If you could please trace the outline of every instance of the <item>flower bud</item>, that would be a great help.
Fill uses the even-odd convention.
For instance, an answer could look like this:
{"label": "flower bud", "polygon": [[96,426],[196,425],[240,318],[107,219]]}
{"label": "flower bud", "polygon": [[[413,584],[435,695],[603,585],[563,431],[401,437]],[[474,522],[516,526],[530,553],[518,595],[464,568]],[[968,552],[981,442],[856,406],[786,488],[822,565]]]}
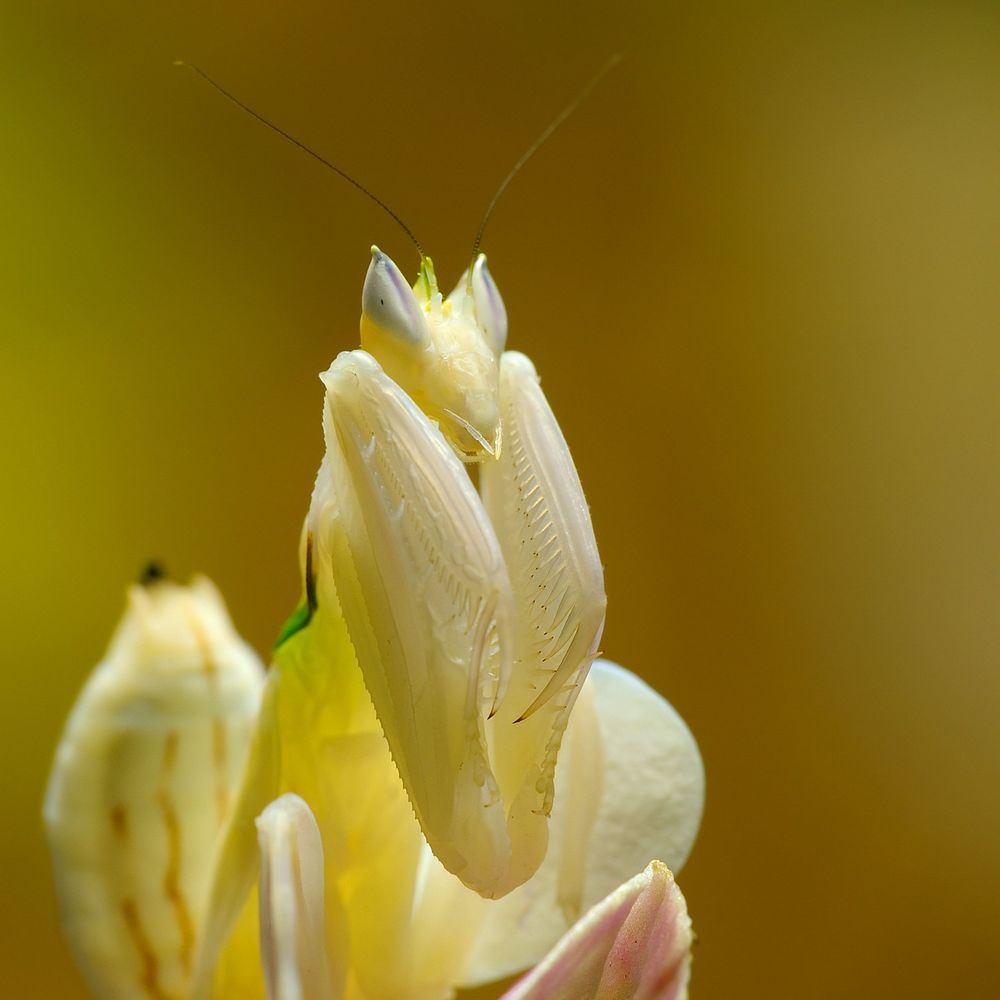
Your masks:
{"label": "flower bud", "polygon": [[86,683],[69,718],[56,755],[46,795],[44,813],[64,931],[94,997],[121,999],[184,995],[189,982],[218,833],[225,822],[256,715],[263,676],[260,660],[235,632],[216,588],[202,577],[185,587],[152,576],[129,589],[127,608],[106,655]]}

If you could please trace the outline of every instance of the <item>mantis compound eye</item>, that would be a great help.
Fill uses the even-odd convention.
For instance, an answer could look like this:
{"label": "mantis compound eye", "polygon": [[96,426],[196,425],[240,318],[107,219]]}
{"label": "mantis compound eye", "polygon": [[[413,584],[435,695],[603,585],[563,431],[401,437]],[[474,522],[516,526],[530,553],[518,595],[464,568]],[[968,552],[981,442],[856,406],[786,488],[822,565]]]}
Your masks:
{"label": "mantis compound eye", "polygon": [[429,342],[429,333],[424,315],[410,286],[394,262],[376,246],[372,246],[372,258],[363,287],[361,331],[363,343],[369,336],[388,338],[404,348],[421,349]]}
{"label": "mantis compound eye", "polygon": [[472,277],[472,294],[477,320],[491,348],[498,357],[504,351],[507,337],[507,314],[501,295],[488,269],[486,255],[480,253],[473,266]]}

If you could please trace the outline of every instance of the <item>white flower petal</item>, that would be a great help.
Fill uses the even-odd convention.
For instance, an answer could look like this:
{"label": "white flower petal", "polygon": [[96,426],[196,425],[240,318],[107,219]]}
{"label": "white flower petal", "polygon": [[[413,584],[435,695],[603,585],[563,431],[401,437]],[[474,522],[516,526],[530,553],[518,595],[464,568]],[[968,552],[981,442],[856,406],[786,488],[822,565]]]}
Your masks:
{"label": "white flower petal", "polygon": [[321,836],[314,817],[306,803],[297,795],[285,794],[269,805],[256,821],[261,861],[259,887],[261,951],[268,1000],[333,1000],[325,942],[324,887],[324,860]]}
{"label": "white flower petal", "polygon": [[550,955],[503,996],[503,1000],[683,1000],[687,995],[692,933],[684,899],[666,866],[656,861],[595,906],[561,939]]}
{"label": "white flower petal", "polygon": [[[697,746],[687,727],[669,703],[636,676],[609,661],[595,660],[586,685],[592,686],[598,733],[594,733],[582,697],[567,730],[567,745],[556,772],[556,792],[548,853],[538,872],[524,885],[489,906],[462,985],[474,985],[498,979],[538,962],[566,930],[579,911],[594,904],[652,858],[661,858],[675,871],[684,864],[698,831],[704,796],[704,774]],[[600,789],[600,801],[588,833],[579,826],[579,816],[587,822],[595,787]],[[599,741],[601,772],[591,762],[598,751],[594,741]]]}

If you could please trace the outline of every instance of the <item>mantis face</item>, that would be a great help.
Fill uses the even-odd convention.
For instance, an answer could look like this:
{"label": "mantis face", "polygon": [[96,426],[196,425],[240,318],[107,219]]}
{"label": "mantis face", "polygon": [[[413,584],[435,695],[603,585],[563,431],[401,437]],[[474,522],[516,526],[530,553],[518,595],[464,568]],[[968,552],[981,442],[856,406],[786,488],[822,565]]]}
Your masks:
{"label": "mantis face", "polygon": [[485,254],[480,254],[446,299],[439,292],[431,260],[424,256],[417,283],[411,288],[394,262],[374,246],[362,296],[361,346],[437,425],[464,462],[477,462],[500,453],[501,433],[498,394],[498,361],[506,339],[507,315],[500,294],[487,268]]}

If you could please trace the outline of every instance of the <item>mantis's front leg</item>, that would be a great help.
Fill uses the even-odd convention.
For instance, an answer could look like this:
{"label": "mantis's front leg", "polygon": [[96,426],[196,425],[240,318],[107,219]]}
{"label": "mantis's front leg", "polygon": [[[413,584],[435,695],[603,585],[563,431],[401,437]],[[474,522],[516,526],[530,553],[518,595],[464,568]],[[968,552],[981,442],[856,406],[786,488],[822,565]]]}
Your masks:
{"label": "mantis's front leg", "polygon": [[541,389],[533,364],[522,354],[508,350],[500,360],[499,396],[504,446],[499,458],[481,465],[481,489],[484,505],[501,545],[514,596],[514,666],[506,700],[493,721],[495,759],[502,786],[515,789],[508,804],[508,821],[516,846],[505,890],[525,881],[540,865],[548,840],[547,821],[553,807],[555,765],[569,717],[598,648],[604,624],[606,604],[602,569],[588,508],[569,449]]}

